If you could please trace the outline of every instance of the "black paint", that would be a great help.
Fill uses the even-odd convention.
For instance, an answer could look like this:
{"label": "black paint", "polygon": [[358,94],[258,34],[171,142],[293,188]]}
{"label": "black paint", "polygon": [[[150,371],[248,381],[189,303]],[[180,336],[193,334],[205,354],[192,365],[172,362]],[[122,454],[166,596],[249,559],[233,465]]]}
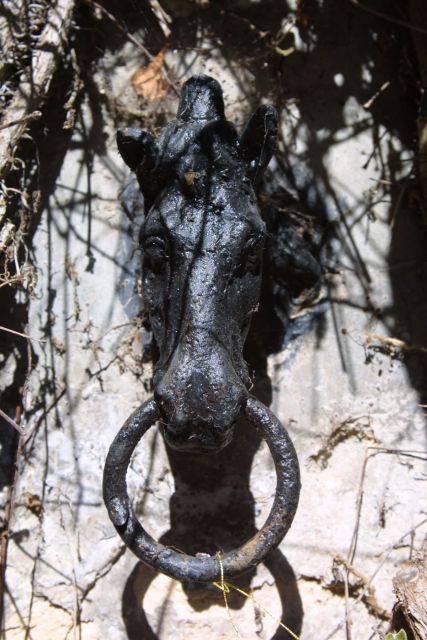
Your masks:
{"label": "black paint", "polygon": [[[232,124],[225,120],[221,87],[215,80],[206,76],[193,76],[183,87],[177,119],[163,129],[157,141],[148,133],[133,129],[118,131],[119,152],[137,177],[147,212],[142,231],[144,298],[158,352],[154,373],[154,398],[135,411],[124,425],[110,448],[104,474],[104,497],[111,518],[121,536],[138,557],[157,569],[181,580],[210,581],[220,578],[220,564],[217,556],[190,556],[178,553],[154,541],[137,521],[129,504],[126,487],[126,471],[131,454],[142,435],[156,419],[161,418],[166,442],[175,449],[199,453],[217,452],[231,441],[235,421],[242,411],[267,440],[276,465],[277,491],[272,511],[264,527],[242,546],[221,556],[225,576],[230,577],[256,565],[269,551],[278,545],[291,524],[297,506],[299,491],[299,470],[295,451],[284,429],[267,408],[248,394],[250,379],[243,351],[252,316],[259,306],[263,258],[267,234],[266,225],[260,214],[254,188],[261,179],[274,150],[277,131],[277,114],[272,106],[261,106],[253,115],[240,138]],[[291,256],[297,244],[295,238],[287,259],[291,266],[298,263],[298,256]]]}
{"label": "black paint", "polygon": [[146,532],[135,516],[127,495],[126,474],[132,453],[142,437],[159,416],[157,405],[153,399],[147,401],[130,416],[114,440],[107,457],[104,473],[104,499],[111,519],[121,537],[136,556],[157,570],[180,580],[202,582],[219,581],[223,575],[229,579],[257,565],[273,549],[277,547],[290,527],[297,508],[300,488],[299,468],[296,453],[288,434],[278,420],[267,407],[253,397],[248,397],[245,404],[244,411],[249,421],[267,441],[275,464],[277,475],[276,496],[269,516],[263,527],[247,542],[237,549],[212,556],[202,553],[192,556],[176,551],[157,542]]}
{"label": "black paint", "polygon": [[157,142],[145,132],[128,129],[118,133],[119,150],[126,162],[136,173],[148,210],[141,236],[143,251],[144,300],[159,353],[154,372],[154,395],[165,423],[165,436],[169,445],[181,449],[215,451],[226,445],[232,437],[234,423],[240,412],[250,383],[247,367],[242,354],[252,315],[259,302],[263,252],[266,228],[259,211],[252,181],[259,180],[273,152],[277,127],[277,114],[272,107],[261,106],[251,119],[240,140],[233,125],[225,119],[221,88],[214,79],[204,76],[195,76],[184,85],[177,119],[163,129]]}

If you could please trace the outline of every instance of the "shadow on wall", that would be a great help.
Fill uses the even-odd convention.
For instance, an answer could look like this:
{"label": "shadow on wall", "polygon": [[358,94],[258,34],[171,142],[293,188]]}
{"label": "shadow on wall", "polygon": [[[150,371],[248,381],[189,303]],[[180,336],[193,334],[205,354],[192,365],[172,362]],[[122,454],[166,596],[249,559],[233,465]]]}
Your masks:
{"label": "shadow on wall", "polygon": [[[308,0],[299,4],[297,15],[277,0],[251,4],[243,2],[210,4],[204,9],[192,2],[162,3],[173,18],[172,34],[166,42],[148,3],[108,1],[104,3],[131,35],[145,28],[145,45],[153,54],[165,47],[176,50],[184,80],[193,73],[192,66],[203,57],[209,74],[209,64],[225,60],[233,80],[239,86],[249,112],[263,100],[272,102],[282,114],[286,134],[279,147],[273,181],[292,187],[306,208],[325,228],[322,251],[325,272],[351,268],[357,275],[365,295],[364,309],[368,316],[380,313],[391,335],[414,345],[427,346],[427,302],[425,294],[425,228],[416,205],[411,206],[413,166],[391,142],[394,135],[405,148],[412,148],[415,137],[418,82],[407,32],[344,2]],[[253,457],[260,444],[255,434],[241,423],[231,446],[207,464],[191,460],[191,478],[183,454],[168,452],[177,489],[171,499],[171,529],[161,541],[191,551],[237,545],[255,532],[253,498],[249,489],[249,475]],[[94,127],[83,132],[85,192],[80,194],[77,185],[71,206],[83,206],[85,230],[80,239],[87,245],[88,271],[96,269],[96,249],[91,242],[91,176],[94,154],[106,155],[101,105],[111,112],[120,126],[140,123],[134,114],[119,109],[98,88],[91,74],[100,51],[114,52],[124,45],[124,32],[105,15],[98,20],[80,17],[81,23],[90,25],[75,42]],[[392,242],[389,257],[390,277],[394,295],[393,308],[377,310],[370,301],[371,274],[358,249],[355,230],[369,233],[376,198],[391,198]],[[372,147],[366,150],[365,169],[372,162],[379,166],[383,183],[380,194],[351,193],[351,185],[333,185],[328,173],[327,156],[334,145],[372,129]],[[63,132],[57,105],[67,97],[60,90],[47,112],[51,117],[48,133],[32,128],[41,148],[42,185],[37,185],[46,199],[52,193],[66,153],[71,144],[69,135]],[[151,570],[138,564],[130,576],[123,594],[123,614],[129,638],[155,638],[140,604],[153,578]],[[279,551],[266,561],[276,580],[283,604],[283,622],[299,634],[303,613],[293,571]],[[426,403],[427,354],[415,350],[405,352],[404,363],[422,404]],[[305,48],[283,57],[280,52],[292,45],[292,36],[279,34],[278,27],[284,19],[294,19]],[[57,395],[59,391],[52,355],[55,346],[50,341],[45,348],[46,379],[42,383],[43,390]],[[4,399],[12,413],[16,404],[15,390],[22,385],[26,374],[26,348],[22,347],[17,358],[19,374]],[[257,384],[259,398],[269,405],[271,389],[265,371],[266,350],[253,365],[261,376]],[[212,485],[223,489],[228,499],[208,518],[203,507]],[[7,298],[5,307],[12,310],[8,327],[23,331],[27,322],[26,311]],[[352,99],[366,106],[366,119],[348,124]],[[344,303],[335,300],[334,281],[330,280],[329,296],[334,307]],[[196,610],[200,601],[189,587],[189,601]],[[48,317],[56,291],[49,289],[47,304]],[[345,204],[346,194],[357,204],[350,209]],[[303,149],[291,144],[297,140],[305,140]],[[298,119],[293,115],[292,102],[298,105]],[[389,153],[383,154],[385,140],[389,139]],[[163,123],[164,115],[160,110],[156,126]],[[45,329],[46,338],[51,339],[49,322]],[[70,224],[68,233],[80,233]],[[238,598],[231,606],[243,606]],[[49,207],[45,198],[40,210]],[[241,583],[247,588],[249,575]],[[371,4],[383,8],[380,0]],[[337,342],[344,340],[337,330]],[[349,368],[343,356],[343,369]],[[217,597],[205,602],[219,602]]]}
{"label": "shadow on wall", "polygon": [[[228,72],[241,92],[248,112],[264,101],[273,103],[282,115],[284,137],[279,146],[273,182],[292,188],[302,203],[325,227],[323,242],[323,263],[334,315],[337,319],[336,338],[344,374],[351,375],[352,367],[339,326],[340,306],[354,303],[351,299],[344,301],[336,295],[337,280],[332,275],[338,271],[355,273],[364,299],[360,307],[369,318],[382,318],[391,335],[416,345],[427,345],[422,327],[426,326],[425,306],[414,298],[421,295],[424,278],[419,269],[411,274],[405,269],[410,282],[402,288],[402,282],[394,263],[411,248],[401,233],[403,224],[406,237],[417,236],[418,252],[425,246],[425,230],[418,205],[412,206],[410,218],[395,216],[396,206],[403,208],[402,193],[409,193],[415,173],[413,152],[417,134],[416,123],[420,84],[410,31],[360,9],[349,2],[307,0],[299,2],[296,13],[284,4],[266,0],[261,3],[242,2],[210,4],[201,9],[184,0],[179,3],[163,3],[173,18],[173,29],[168,41],[157,31],[147,35],[147,45],[153,52],[165,48],[175,51],[176,66],[182,81],[194,72],[195,65],[204,64],[207,73],[225,60]],[[375,206],[390,201],[390,217],[393,237],[389,260],[394,302],[391,308],[378,308],[371,300],[372,267],[366,263],[359,248],[361,239],[368,238],[375,219]],[[359,172],[368,171],[374,165],[379,179],[368,192],[356,193],[352,183],[338,184],[328,173],[329,154],[345,140],[354,139],[365,132],[371,132],[371,145],[362,152]],[[404,357],[411,381],[420,394],[425,380],[424,354],[411,350]],[[386,9],[392,17],[405,18],[401,4],[393,1]],[[294,46],[293,23],[304,46],[285,56],[280,53]],[[381,0],[371,0],[369,7],[384,11]],[[365,117],[356,116],[355,104],[365,106]],[[130,114],[129,123],[138,124]],[[298,114],[291,108],[294,103],[298,109]]]}
{"label": "shadow on wall", "polygon": [[[256,533],[254,502],[249,486],[249,478],[254,456],[260,445],[260,438],[251,426],[239,420],[232,443],[218,454],[206,456],[190,455],[167,448],[168,457],[176,489],[170,499],[170,530],[159,539],[161,543],[193,555],[201,551],[214,555],[219,548],[225,551],[240,546]],[[143,599],[157,573],[138,561],[129,577],[122,595],[122,614],[129,640],[161,638],[162,612],[167,606],[167,594],[160,608],[156,634],[151,628],[144,610]],[[295,575],[287,560],[277,549],[266,558],[265,565],[272,575],[281,600],[282,610],[281,622],[298,635],[302,629],[303,610]],[[196,611],[202,611],[213,605],[224,605],[224,599],[220,591],[212,585],[193,583],[184,583],[184,589],[190,606]],[[268,380],[263,379],[254,388],[254,395],[269,405],[272,396]],[[256,569],[233,580],[233,584],[248,593]],[[230,609],[240,609],[247,598],[231,590],[228,600]],[[278,626],[272,640],[289,640],[292,636],[282,627]]]}
{"label": "shadow on wall", "polygon": [[[420,405],[427,407],[427,298],[426,294],[427,272],[427,263],[426,256],[427,236],[426,227],[418,207],[411,201],[411,183],[402,180],[398,185],[391,209],[392,239],[388,261],[390,276],[394,297],[394,303],[389,328],[390,335],[401,340],[409,346],[397,355],[402,359],[408,371],[411,384],[418,394]],[[412,196],[417,195],[417,188],[413,188]]]}
{"label": "shadow on wall", "polygon": [[[284,58],[275,51],[275,34],[281,21],[295,15],[274,2],[246,7],[237,2],[234,10],[213,8],[195,9],[184,3],[183,15],[174,15],[174,5],[166,7],[174,18],[174,28],[167,46],[182,55],[181,66],[187,78],[193,72],[188,52],[197,51],[192,62],[204,55],[208,74],[210,63],[220,56],[225,59],[247,102],[248,109],[253,107],[263,98],[274,103],[286,117],[287,140],[304,139],[305,149],[297,153],[282,141],[277,156],[277,166],[273,179],[292,188],[306,208],[326,228],[323,239],[322,255],[326,274],[341,269],[350,269],[356,273],[365,297],[363,309],[369,317],[382,317],[392,336],[426,346],[427,303],[422,294],[425,277],[425,235],[418,211],[412,210],[411,219],[400,214],[393,221],[393,238],[389,260],[394,303],[391,308],[378,310],[370,300],[372,275],[359,250],[357,237],[368,234],[376,204],[392,196],[413,173],[413,166],[404,159],[402,149],[411,149],[415,133],[417,85],[410,44],[404,32],[347,4],[327,1],[321,5],[314,0],[301,4],[302,9],[296,20],[305,49]],[[232,445],[208,464],[192,459],[191,468],[183,455],[168,451],[176,488],[170,504],[171,530],[162,537],[162,542],[192,552],[235,546],[254,533],[254,504],[249,489],[249,475],[252,459],[259,445],[255,435],[240,426]],[[334,185],[328,174],[327,157],[330,150],[346,138],[356,137],[364,131],[372,131],[372,148],[366,149],[365,170],[371,162],[380,168],[381,188],[368,193],[354,194],[351,185]],[[123,594],[123,614],[129,638],[157,638],[150,628],[141,603],[154,576],[151,570],[138,563],[129,578]],[[277,588],[291,591],[289,608],[283,600],[283,621],[298,634],[302,624],[302,607],[292,570],[284,559],[279,565],[284,575]],[[404,359],[411,381],[423,402],[426,385],[425,354],[410,352]],[[232,493],[213,515],[205,513],[206,493],[213,486],[233,489]],[[352,99],[366,106],[366,118],[352,123],[349,117]],[[268,405],[269,381],[263,378],[259,397]],[[255,364],[258,372],[265,375],[265,356],[274,349],[267,349]],[[300,116],[296,122],[287,108],[291,100],[297,101]],[[201,603],[188,585],[189,603],[197,610]],[[330,302],[334,305],[346,304],[335,300],[334,281],[331,277],[329,288]],[[344,373],[352,368],[340,346]],[[202,44],[207,38],[213,43],[211,51],[201,52]],[[156,50],[164,45],[157,34],[151,45]],[[218,602],[218,596],[210,598],[207,588],[202,588],[207,602]],[[243,69],[253,74],[253,83],[245,83]],[[393,149],[392,135],[400,141],[399,148]],[[346,196],[356,204],[350,210],[346,204]],[[339,344],[343,339],[337,326],[336,338]],[[390,138],[388,151],[384,153],[384,142]],[[241,579],[247,588],[250,575]],[[268,560],[275,566],[277,553]],[[267,70],[260,74],[260,64]]]}
{"label": "shadow on wall", "polygon": [[[157,623],[157,633],[155,633],[149,623],[143,607],[144,597],[157,574],[154,570],[138,562],[129,577],[123,593],[122,604],[122,614],[129,640],[157,640],[161,635],[163,616],[159,616]],[[298,635],[300,633],[303,614],[302,604],[298,591],[296,579],[292,569],[286,559],[279,550],[275,550],[265,561],[265,565],[272,575],[280,598],[282,609],[281,623]],[[197,611],[202,611],[213,604],[224,606],[224,598],[217,588],[204,586],[200,589],[195,584],[193,588],[187,587],[186,591],[189,604]],[[231,610],[240,608],[246,598],[232,590],[228,597],[228,604]],[[291,640],[292,636],[288,633],[284,627],[278,626],[276,631],[270,640]],[[243,590],[247,591],[251,576],[235,580],[234,584]],[[166,598],[162,604],[162,612],[166,609],[168,602]]]}

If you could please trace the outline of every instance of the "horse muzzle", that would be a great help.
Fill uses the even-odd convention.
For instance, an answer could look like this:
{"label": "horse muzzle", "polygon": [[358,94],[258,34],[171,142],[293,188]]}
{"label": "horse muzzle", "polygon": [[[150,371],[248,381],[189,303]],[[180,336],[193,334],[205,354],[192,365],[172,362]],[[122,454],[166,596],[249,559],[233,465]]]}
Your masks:
{"label": "horse muzzle", "polygon": [[174,387],[167,391],[164,385],[155,386],[154,397],[159,410],[163,433],[166,442],[172,449],[202,453],[214,453],[219,451],[232,441],[235,424],[247,397],[247,392],[243,385],[230,383],[228,387],[224,386],[209,396],[198,389],[193,398],[187,390],[183,395],[180,390]]}

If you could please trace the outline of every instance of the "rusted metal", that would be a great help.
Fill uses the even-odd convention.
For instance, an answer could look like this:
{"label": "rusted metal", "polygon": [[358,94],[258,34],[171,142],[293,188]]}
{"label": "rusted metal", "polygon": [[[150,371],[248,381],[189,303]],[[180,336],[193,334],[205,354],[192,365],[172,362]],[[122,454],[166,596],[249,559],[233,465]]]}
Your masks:
{"label": "rusted metal", "polygon": [[266,440],[273,458],[277,475],[276,495],[271,511],[263,527],[247,542],[237,549],[226,553],[210,556],[200,551],[200,556],[190,556],[156,542],[145,530],[136,517],[131,505],[127,491],[126,474],[133,451],[142,437],[160,416],[159,410],[154,399],[149,400],[135,411],[124,424],[112,444],[107,457],[104,473],[104,498],[110,518],[122,539],[137,557],[157,570],[179,580],[206,582],[220,580],[222,574],[229,579],[257,565],[272,549],[276,548],[288,531],[297,509],[300,487],[299,467],[296,452],[284,427],[270,410],[255,398],[248,396],[243,409],[248,420]]}

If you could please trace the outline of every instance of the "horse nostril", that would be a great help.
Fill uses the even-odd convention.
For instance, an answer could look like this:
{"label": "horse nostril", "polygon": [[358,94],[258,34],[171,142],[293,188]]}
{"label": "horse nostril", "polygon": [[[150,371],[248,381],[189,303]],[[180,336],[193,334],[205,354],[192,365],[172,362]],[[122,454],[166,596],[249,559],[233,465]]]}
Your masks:
{"label": "horse nostril", "polygon": [[225,436],[228,432],[233,430],[237,419],[236,419],[232,421],[233,422],[222,424],[218,423],[214,424],[214,429],[218,434],[221,437]]}
{"label": "horse nostril", "polygon": [[164,435],[168,444],[176,448],[188,446],[197,447],[199,442],[200,448],[212,449],[224,446],[231,440],[235,424],[247,397],[247,391],[240,382],[235,384],[230,375],[219,381],[215,381],[203,371],[195,371],[189,381],[176,373],[172,382],[169,375],[159,381],[154,390],[154,395],[160,414]]}
{"label": "horse nostril", "polygon": [[191,427],[189,424],[187,416],[179,411],[175,411],[173,418],[173,421],[169,422],[166,426],[167,431],[174,435],[181,435],[187,432],[191,431]]}

